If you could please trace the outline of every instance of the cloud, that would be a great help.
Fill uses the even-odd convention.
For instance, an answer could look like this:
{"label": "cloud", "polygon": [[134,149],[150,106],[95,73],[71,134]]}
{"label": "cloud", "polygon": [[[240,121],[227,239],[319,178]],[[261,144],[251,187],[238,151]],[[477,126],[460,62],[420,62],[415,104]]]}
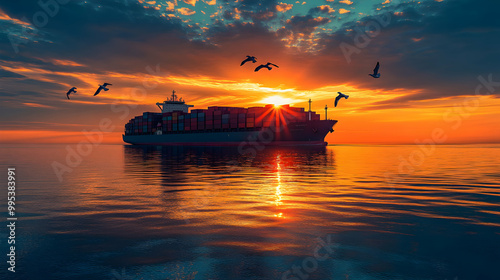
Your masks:
{"label": "cloud", "polygon": [[349,13],[350,11],[351,10],[347,10],[343,8],[340,8],[339,11],[340,15],[341,14]]}
{"label": "cloud", "polygon": [[249,0],[242,0],[235,3],[233,1],[232,7],[237,7],[241,11],[241,15],[243,19],[247,20],[251,20],[257,22],[269,21],[276,18],[278,2],[275,0],[263,0],[259,1]]}
{"label": "cloud", "polygon": [[329,23],[331,19],[319,16],[315,16],[310,14],[303,16],[293,16],[287,20],[284,26],[277,31],[277,34],[290,46],[294,46],[303,49],[315,49],[315,38],[316,34],[312,33],[320,26]]}
{"label": "cloud", "polygon": [[21,75],[17,73],[9,71],[2,69],[0,69],[0,77],[3,78],[22,78],[26,76],[22,75]]}
{"label": "cloud", "polygon": [[[355,45],[354,41],[362,34],[358,30],[363,30],[368,26],[378,22],[374,16],[367,16],[358,21],[343,25],[342,29],[335,32],[330,36],[324,36],[319,44],[326,44],[323,48],[323,54],[339,58],[337,62],[345,71],[338,78],[349,83],[355,83],[362,87],[371,87],[373,80],[368,80],[358,73],[368,73],[377,61],[381,61],[382,78],[377,81],[377,87],[389,91],[399,88],[405,88],[413,93],[393,99],[388,99],[377,105],[392,104],[399,106],[415,100],[426,100],[473,94],[478,82],[477,76],[481,75],[486,76],[491,73],[500,81],[500,73],[492,61],[500,58],[494,47],[500,37],[500,23],[493,22],[493,10],[500,8],[500,4],[484,5],[480,8],[472,1],[444,2],[427,1],[421,4],[407,3],[390,6],[383,10],[386,15],[392,15],[387,26],[381,28],[379,34],[372,38],[368,37],[367,47],[358,48],[359,52],[352,55],[352,62],[347,64],[339,47],[340,43]],[[315,67],[322,70],[321,77],[325,72],[323,64]],[[473,14],[467,12],[476,8]]]}
{"label": "cloud", "polygon": [[196,11],[194,11],[188,8],[184,7],[180,8],[177,9],[177,10],[180,14],[185,15],[192,15],[196,13]]}
{"label": "cloud", "polygon": [[314,13],[318,14],[319,13],[327,14],[335,12],[336,11],[332,9],[331,6],[327,5],[323,5],[313,8],[312,7],[309,11],[310,14]]}
{"label": "cloud", "polygon": [[354,3],[352,1],[348,0],[340,0],[339,3],[342,3],[347,5],[351,5]]}
{"label": "cloud", "polygon": [[195,5],[197,1],[198,0],[183,0],[184,3],[191,5],[194,7],[195,7]]}
{"label": "cloud", "polygon": [[167,5],[166,10],[167,11],[174,11],[175,9],[175,3],[170,1],[167,1],[165,4]]}
{"label": "cloud", "polygon": [[279,12],[285,12],[292,9],[293,5],[293,4],[280,3],[276,6],[276,10]]}
{"label": "cloud", "polygon": [[55,108],[52,106],[46,105],[34,103],[24,102],[26,103],[21,103],[24,105],[30,107],[45,108]]}

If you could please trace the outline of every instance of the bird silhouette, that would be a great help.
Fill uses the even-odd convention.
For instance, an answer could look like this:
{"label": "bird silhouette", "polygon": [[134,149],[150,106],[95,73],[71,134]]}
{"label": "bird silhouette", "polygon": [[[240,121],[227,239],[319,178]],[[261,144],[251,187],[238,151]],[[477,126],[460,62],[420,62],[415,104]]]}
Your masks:
{"label": "bird silhouette", "polygon": [[98,95],[102,89],[103,90],[107,91],[110,89],[106,88],[106,86],[111,85],[113,84],[105,83],[103,85],[99,85],[99,87],[95,93],[94,96]]}
{"label": "bird silhouette", "polygon": [[380,78],[380,73],[378,72],[379,70],[380,65],[378,61],[373,71],[373,74],[368,74],[374,78]]}
{"label": "bird silhouette", "polygon": [[240,66],[243,66],[246,62],[253,61],[251,62],[256,63],[256,57],[247,55],[247,58],[241,62]]}
{"label": "bird silhouette", "polygon": [[69,96],[71,93],[75,93],[78,92],[74,89],[78,89],[76,87],[72,87],[67,93],[68,94],[66,94],[68,99],[70,99]]}
{"label": "bird silhouette", "polygon": [[268,63],[264,65],[265,64],[262,64],[257,67],[256,67],[254,71],[256,72],[263,68],[267,68],[269,70],[273,69],[269,66],[271,65],[276,67],[279,68],[279,66],[275,64],[268,62]]}
{"label": "bird silhouette", "polygon": [[337,106],[337,105],[340,99],[343,98],[348,99],[349,97],[349,96],[344,94],[340,92],[338,92],[338,96],[335,98],[335,102],[334,104],[336,108]]}

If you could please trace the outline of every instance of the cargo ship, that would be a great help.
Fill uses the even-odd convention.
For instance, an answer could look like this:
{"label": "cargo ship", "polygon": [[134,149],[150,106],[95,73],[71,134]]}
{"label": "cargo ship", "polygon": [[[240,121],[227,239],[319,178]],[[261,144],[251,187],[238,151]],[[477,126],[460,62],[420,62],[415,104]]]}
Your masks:
{"label": "cargo ship", "polygon": [[213,106],[206,109],[189,109],[195,106],[186,104],[182,98],[178,98],[173,90],[171,97],[161,103],[156,103],[162,113],[150,112],[145,112],[140,116],[136,116],[125,125],[124,142],[139,145],[179,145],[202,146],[238,146],[245,143],[255,145],[307,146],[314,145],[327,145],[324,139],[327,134],[333,132],[333,127],[338,121],[328,119],[320,120],[320,115],[311,110],[311,100],[309,100],[309,111],[305,111],[304,108],[292,107],[288,105],[267,105],[263,107],[227,107]]}

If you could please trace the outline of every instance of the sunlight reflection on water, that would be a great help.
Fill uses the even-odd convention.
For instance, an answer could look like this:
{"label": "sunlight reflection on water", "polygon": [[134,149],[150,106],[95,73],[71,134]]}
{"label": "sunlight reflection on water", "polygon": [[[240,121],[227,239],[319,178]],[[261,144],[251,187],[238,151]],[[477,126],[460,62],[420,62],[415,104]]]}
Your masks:
{"label": "sunlight reflection on water", "polygon": [[[49,164],[55,160],[64,161],[65,153],[64,146],[47,145],[43,146],[15,146],[1,149],[1,166],[15,165],[18,171],[20,224],[19,237],[20,255],[26,265],[20,273],[28,279],[40,271],[41,279],[113,279],[113,273],[126,273],[132,279],[281,279],[283,273],[313,254],[317,239],[330,235],[335,243],[335,253],[328,259],[320,263],[307,279],[454,279],[492,279],[498,275],[495,268],[500,258],[500,214],[498,207],[500,192],[500,146],[442,146],[412,173],[391,187],[387,182],[386,172],[397,174],[399,158],[407,156],[415,147],[409,146],[331,146],[319,148],[267,148],[254,158],[239,154],[235,148],[100,146],[59,183]],[[48,251],[53,252],[51,260],[46,258]]]}

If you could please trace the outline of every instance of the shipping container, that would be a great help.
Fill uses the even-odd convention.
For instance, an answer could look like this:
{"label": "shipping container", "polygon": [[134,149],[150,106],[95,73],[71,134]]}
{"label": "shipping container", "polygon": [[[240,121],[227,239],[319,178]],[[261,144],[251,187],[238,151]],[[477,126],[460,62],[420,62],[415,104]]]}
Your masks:
{"label": "shipping container", "polygon": [[205,120],[212,121],[213,119],[213,112],[211,111],[207,111],[205,114]]}
{"label": "shipping container", "polygon": [[214,129],[220,129],[222,128],[222,124],[220,120],[214,120],[214,124],[213,125]]}
{"label": "shipping container", "polygon": [[191,126],[190,124],[191,130],[197,130],[198,129],[197,122],[191,122]]}

